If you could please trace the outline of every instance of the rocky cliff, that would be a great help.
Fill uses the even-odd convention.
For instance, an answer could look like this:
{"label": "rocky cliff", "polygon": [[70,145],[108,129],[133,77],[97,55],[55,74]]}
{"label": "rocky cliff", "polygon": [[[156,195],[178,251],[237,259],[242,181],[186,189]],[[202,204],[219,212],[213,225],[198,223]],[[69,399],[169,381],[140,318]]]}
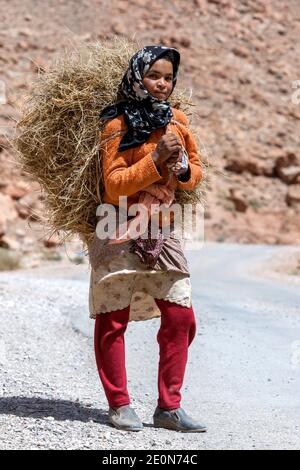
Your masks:
{"label": "rocky cliff", "polygon": [[176,0],[171,2],[134,0],[54,0],[45,2],[0,0],[2,23],[0,34],[0,247],[29,252],[51,249],[58,241],[44,241],[40,221],[43,204],[38,185],[24,177],[14,159],[14,151],[8,146],[6,136],[10,137],[22,103],[31,87],[31,82],[38,69],[45,69],[55,54],[79,40],[88,42],[110,37],[115,34],[137,38],[141,45],[157,43],[178,47],[183,57],[178,87],[191,88],[197,108],[195,119],[202,142],[202,151],[208,152],[211,172],[206,219],[205,236],[207,240],[295,244],[300,242],[300,158],[299,145],[300,111],[300,61],[299,57],[300,5],[297,0],[270,1],[256,0]]}

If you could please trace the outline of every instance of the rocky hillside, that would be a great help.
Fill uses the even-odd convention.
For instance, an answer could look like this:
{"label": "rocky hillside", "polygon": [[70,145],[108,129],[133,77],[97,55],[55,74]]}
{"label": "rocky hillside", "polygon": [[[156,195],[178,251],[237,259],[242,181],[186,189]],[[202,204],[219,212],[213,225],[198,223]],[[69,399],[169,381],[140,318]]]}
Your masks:
{"label": "rocky hillside", "polygon": [[300,158],[299,145],[300,95],[295,88],[300,68],[299,42],[300,26],[300,6],[298,0],[175,0],[171,2],[134,0],[50,0],[44,3],[31,0],[0,0],[2,23],[0,36],[0,247],[18,251],[36,252],[56,246],[56,241],[48,242],[44,240],[40,220],[43,202],[37,184],[26,179],[16,164],[13,151],[8,147],[6,137],[12,136],[14,124],[25,96],[30,90],[32,79],[40,67],[44,68],[63,47],[69,47],[78,40],[90,42],[117,34],[137,38],[141,45],[157,43],[178,47],[182,55],[181,75],[177,86],[192,88],[194,100],[197,106],[196,124],[199,128],[204,151],[208,153],[210,164],[210,187],[206,212],[206,240],[298,244],[300,239]]}

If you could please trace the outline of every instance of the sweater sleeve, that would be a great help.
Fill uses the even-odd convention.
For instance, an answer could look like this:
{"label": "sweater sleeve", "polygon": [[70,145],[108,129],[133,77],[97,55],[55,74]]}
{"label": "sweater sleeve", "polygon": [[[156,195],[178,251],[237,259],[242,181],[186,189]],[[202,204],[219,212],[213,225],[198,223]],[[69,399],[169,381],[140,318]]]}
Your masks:
{"label": "sweater sleeve", "polygon": [[143,189],[149,185],[162,179],[162,177],[158,170],[152,157],[151,153],[145,154],[140,160],[131,165],[132,156],[134,149],[130,149],[120,152],[118,150],[122,135],[111,136],[108,128],[102,135],[102,143],[101,147],[102,157],[102,167],[105,190],[110,197],[114,199],[123,196],[130,196]]}
{"label": "sweater sleeve", "polygon": [[186,150],[189,156],[189,168],[186,174],[177,177],[178,183],[178,189],[185,190],[193,190],[198,184],[202,178],[202,168],[197,143],[192,133],[189,129],[185,137]]}

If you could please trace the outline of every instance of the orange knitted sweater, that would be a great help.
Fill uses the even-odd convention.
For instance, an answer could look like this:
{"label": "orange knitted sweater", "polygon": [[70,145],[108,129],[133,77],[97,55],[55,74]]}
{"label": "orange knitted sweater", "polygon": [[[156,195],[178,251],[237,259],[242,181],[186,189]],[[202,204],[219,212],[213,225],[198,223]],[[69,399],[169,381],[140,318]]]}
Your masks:
{"label": "orange knitted sweater", "polygon": [[[138,147],[119,152],[118,147],[121,139],[126,131],[127,127],[124,121],[124,115],[121,115],[107,122],[102,132],[100,144],[102,153],[102,167],[104,186],[104,191],[102,195],[102,202],[119,205],[119,196],[127,196],[128,207],[135,203],[138,203],[140,191],[146,187],[153,183],[164,184],[168,183],[168,169],[165,163],[160,164],[161,175],[158,170],[151,155],[160,139],[165,132],[166,128],[158,129],[152,132],[148,141]],[[192,190],[200,181],[202,177],[202,168],[198,148],[194,137],[188,126],[188,118],[182,111],[172,108],[173,116],[168,128],[179,137],[189,156],[190,178],[187,182],[180,181],[178,176],[173,173],[167,186],[171,189],[175,189]]]}

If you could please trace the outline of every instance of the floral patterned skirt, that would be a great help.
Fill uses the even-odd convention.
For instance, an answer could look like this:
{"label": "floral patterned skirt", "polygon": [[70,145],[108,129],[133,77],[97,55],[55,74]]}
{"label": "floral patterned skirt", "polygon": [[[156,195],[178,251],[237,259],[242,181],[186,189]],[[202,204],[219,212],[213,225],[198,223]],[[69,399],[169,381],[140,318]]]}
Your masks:
{"label": "floral patterned skirt", "polygon": [[130,252],[131,242],[106,246],[106,242],[95,237],[89,249],[90,262],[92,266],[90,278],[89,297],[89,304],[90,318],[95,319],[97,314],[103,314],[130,306],[130,312],[129,321],[135,321],[146,320],[161,316],[161,313],[154,299],[163,299],[187,307],[191,307],[191,287],[189,270],[186,258],[183,252],[183,241],[172,231],[164,240],[163,248],[155,265],[152,269],[148,268],[135,253]]}

